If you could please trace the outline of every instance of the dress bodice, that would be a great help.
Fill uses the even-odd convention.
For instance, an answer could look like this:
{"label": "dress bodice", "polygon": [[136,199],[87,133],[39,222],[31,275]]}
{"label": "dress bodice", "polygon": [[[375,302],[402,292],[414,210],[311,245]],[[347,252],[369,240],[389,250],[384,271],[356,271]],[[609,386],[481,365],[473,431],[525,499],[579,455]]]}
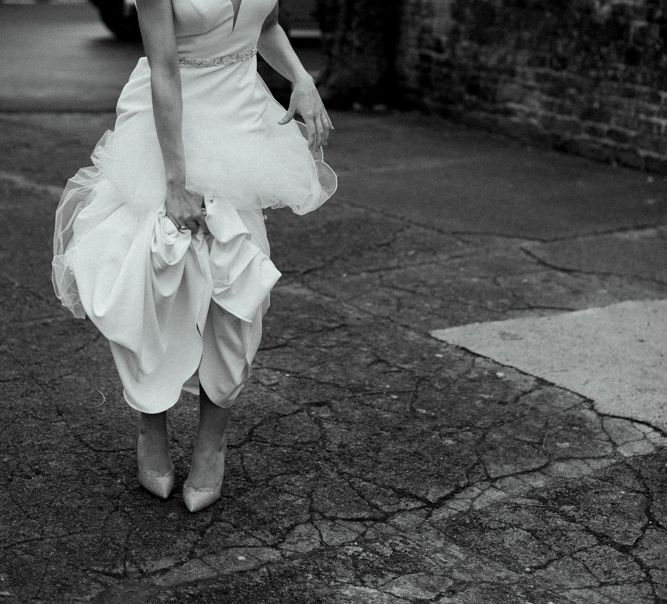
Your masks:
{"label": "dress bodice", "polygon": [[[178,50],[179,56],[194,59],[209,59],[220,56],[234,54],[253,49],[257,43],[263,23],[275,5],[276,0],[241,0],[239,4],[228,0],[172,0]],[[239,5],[235,11],[235,4]]]}

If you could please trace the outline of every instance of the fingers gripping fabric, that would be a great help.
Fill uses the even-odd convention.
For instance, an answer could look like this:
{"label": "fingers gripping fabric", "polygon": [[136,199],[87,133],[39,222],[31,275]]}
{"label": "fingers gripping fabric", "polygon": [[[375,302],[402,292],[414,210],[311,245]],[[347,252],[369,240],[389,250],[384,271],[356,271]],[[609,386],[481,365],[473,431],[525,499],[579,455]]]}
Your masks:
{"label": "fingers gripping fabric", "polygon": [[[180,233],[163,212],[148,214],[136,222],[133,235],[124,237],[115,236],[119,221],[126,224],[129,219],[121,207],[92,233],[79,239],[72,262],[81,304],[86,314],[108,340],[122,381],[127,402],[140,411],[156,414],[176,403],[185,382],[192,391],[192,378],[202,363],[208,394],[218,405],[228,399],[246,379],[261,338],[261,317],[268,307],[268,295],[281,275],[264,251],[267,247],[261,211],[243,212],[252,232],[234,206],[221,200],[208,199],[206,222],[212,235],[208,240],[201,234]],[[100,231],[108,234],[101,242],[98,238]]]}

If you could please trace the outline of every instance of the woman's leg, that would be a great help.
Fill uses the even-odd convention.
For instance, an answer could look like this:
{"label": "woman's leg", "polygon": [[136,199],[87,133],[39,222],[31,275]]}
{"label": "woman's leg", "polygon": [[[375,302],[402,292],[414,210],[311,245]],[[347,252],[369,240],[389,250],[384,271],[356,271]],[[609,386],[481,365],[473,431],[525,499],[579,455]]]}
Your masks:
{"label": "woman's leg", "polygon": [[172,468],[172,463],[169,456],[169,445],[167,423],[167,413],[148,414],[140,412],[138,426],[139,435],[137,445],[137,454],[140,465],[143,470],[158,473],[168,473]]}
{"label": "woman's leg", "polygon": [[212,402],[204,390],[200,386],[200,407],[199,426],[189,476],[187,481],[189,486],[195,489],[213,488],[222,480],[224,468],[225,433],[232,413],[231,408],[219,407]]}
{"label": "woman's leg", "polygon": [[224,468],[225,432],[232,413],[231,407],[247,381],[249,370],[247,355],[249,346],[258,345],[258,338],[255,331],[250,326],[221,308],[213,302],[210,307],[203,336],[204,340],[203,355],[199,370],[200,392],[200,407],[199,428],[194,448],[190,473],[186,484],[195,489],[213,488],[218,485],[223,477]]}
{"label": "woman's leg", "polygon": [[[225,310],[212,301],[209,310],[203,336],[204,342],[202,360],[198,372],[200,384],[200,412],[199,429],[194,449],[190,473],[187,484],[194,489],[211,489],[218,486],[223,477],[224,469],[225,433],[232,413],[231,409],[235,400],[246,384],[250,371],[250,365],[259,347],[262,331],[262,317],[268,308],[268,297],[252,323],[245,322]],[[253,240],[268,256],[270,251],[262,212],[256,211],[238,213],[251,232]]]}

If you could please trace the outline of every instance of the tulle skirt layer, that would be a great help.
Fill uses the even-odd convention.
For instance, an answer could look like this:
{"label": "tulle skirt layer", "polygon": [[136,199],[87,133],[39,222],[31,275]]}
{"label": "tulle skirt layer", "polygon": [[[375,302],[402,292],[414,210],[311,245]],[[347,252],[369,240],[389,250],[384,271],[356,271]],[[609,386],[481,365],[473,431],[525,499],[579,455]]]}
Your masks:
{"label": "tulle skirt layer", "polygon": [[188,188],[203,195],[210,234],[179,232],[164,212],[166,188],[163,162],[153,117],[149,66],[144,58],[138,64],[119,98],[115,129],[104,134],[92,153],[92,165],[80,170],[66,185],[56,212],[52,277],[56,295],[76,317],[88,317],[109,341],[128,404],[145,413],[163,412],[177,401],[183,388],[196,393],[199,379],[216,405],[229,406],[246,379],[261,336],[262,317],[269,305],[269,293],[281,274],[272,262],[262,212],[267,208],[289,207],[297,214],[309,213],[327,200],[336,190],[336,176],[319,153],[311,153],[299,125],[294,122],[282,126],[277,123],[285,113],[258,76],[254,60],[219,68],[181,69],[183,106],[182,129]]}
{"label": "tulle skirt layer", "polygon": [[[287,207],[299,215],[320,207],[337,189],[336,175],[323,159],[321,151],[310,153],[301,124],[293,121],[286,125],[277,124],[286,111],[272,96],[257,73],[255,60],[215,69],[186,68],[181,70],[183,105],[183,136],[188,188],[209,198],[216,198],[239,211]],[[74,268],[79,241],[92,237],[99,241],[98,246],[86,246],[88,254],[94,249],[101,264],[124,249],[129,251],[137,237],[146,232],[145,226],[163,209],[166,191],[163,161],[153,117],[149,67],[145,58],[139,61],[119,99],[115,129],[103,135],[92,153],[92,166],[81,169],[67,184],[57,209],[54,239],[53,284],[60,301],[77,317],[86,316]],[[124,241],[123,245],[105,246],[103,237]]]}

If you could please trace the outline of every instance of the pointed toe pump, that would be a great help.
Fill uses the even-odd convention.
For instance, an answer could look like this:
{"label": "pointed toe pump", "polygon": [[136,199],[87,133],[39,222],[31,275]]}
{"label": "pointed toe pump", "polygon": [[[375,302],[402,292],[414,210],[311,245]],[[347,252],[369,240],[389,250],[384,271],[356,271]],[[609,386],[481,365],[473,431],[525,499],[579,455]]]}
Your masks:
{"label": "pointed toe pump", "polygon": [[139,433],[137,443],[137,467],[138,469],[137,476],[139,484],[150,493],[162,499],[167,499],[173,489],[175,482],[175,470],[173,462],[169,458],[169,470],[166,472],[158,472],[149,470],[144,467],[142,463],[141,447],[142,435]]}
{"label": "pointed toe pump", "polygon": [[222,477],[217,485],[213,487],[209,487],[195,488],[189,484],[189,477],[183,485],[182,494],[184,503],[189,512],[193,513],[200,511],[218,501],[221,497],[222,486],[224,475],[227,441],[226,433],[223,437],[223,443],[220,469]]}
{"label": "pointed toe pump", "polygon": [[175,471],[172,464],[172,469],[166,473],[158,473],[142,469],[139,464],[138,471],[138,481],[142,487],[152,494],[162,499],[167,499],[173,489],[175,481]]}
{"label": "pointed toe pump", "polygon": [[222,480],[216,487],[210,488],[196,488],[192,487],[185,482],[183,486],[183,499],[185,506],[189,512],[194,513],[202,510],[216,502],[221,498]]}

